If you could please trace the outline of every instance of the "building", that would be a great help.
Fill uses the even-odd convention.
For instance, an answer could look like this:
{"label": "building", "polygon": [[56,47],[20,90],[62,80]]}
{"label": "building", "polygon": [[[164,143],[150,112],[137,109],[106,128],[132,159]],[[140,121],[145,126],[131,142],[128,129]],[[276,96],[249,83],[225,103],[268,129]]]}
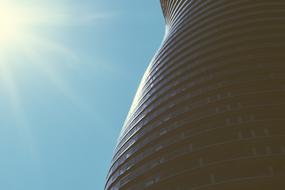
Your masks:
{"label": "building", "polygon": [[284,189],[285,181],[285,0],[161,0],[162,9],[165,17],[166,25],[166,33],[163,43],[147,69],[137,93],[121,134],[107,179],[105,190],[263,190]]}

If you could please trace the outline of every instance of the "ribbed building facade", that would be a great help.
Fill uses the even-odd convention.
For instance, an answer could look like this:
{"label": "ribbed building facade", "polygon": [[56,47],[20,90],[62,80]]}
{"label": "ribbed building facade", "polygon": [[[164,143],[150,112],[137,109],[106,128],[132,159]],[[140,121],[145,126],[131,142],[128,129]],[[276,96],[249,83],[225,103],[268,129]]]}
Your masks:
{"label": "ribbed building facade", "polygon": [[165,17],[166,25],[166,33],[163,43],[147,69],[139,88],[119,139],[108,176],[105,189],[110,190],[278,190],[285,189],[285,0],[161,0],[162,9]]}

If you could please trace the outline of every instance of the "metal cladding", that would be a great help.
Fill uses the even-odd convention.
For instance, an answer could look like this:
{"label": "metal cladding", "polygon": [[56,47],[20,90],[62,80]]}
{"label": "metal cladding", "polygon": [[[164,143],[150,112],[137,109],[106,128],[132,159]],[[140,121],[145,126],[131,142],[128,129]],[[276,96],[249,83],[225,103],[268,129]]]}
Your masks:
{"label": "metal cladding", "polygon": [[107,179],[105,190],[263,190],[284,189],[285,179],[285,0],[161,0],[162,7],[166,22],[166,34],[162,46],[154,57],[144,76],[121,134]]}

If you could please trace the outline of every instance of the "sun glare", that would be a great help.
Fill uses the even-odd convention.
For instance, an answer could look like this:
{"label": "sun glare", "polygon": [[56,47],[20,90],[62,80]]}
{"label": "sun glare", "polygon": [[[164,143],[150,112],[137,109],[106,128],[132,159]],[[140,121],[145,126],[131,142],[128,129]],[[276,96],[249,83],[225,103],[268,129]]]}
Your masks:
{"label": "sun glare", "polygon": [[73,69],[74,63],[78,63],[80,59],[74,51],[69,43],[65,44],[64,39],[59,36],[66,36],[71,27],[79,27],[93,25],[95,20],[105,18],[109,16],[108,14],[99,14],[94,11],[91,12],[83,7],[77,7],[78,3],[72,4],[64,2],[66,1],[46,0],[0,0],[0,91],[7,93],[7,97],[11,98],[11,104],[15,109],[17,113],[21,108],[21,92],[18,86],[19,80],[26,80],[21,76],[38,76],[38,72],[42,74],[62,93],[73,102],[78,101],[72,90],[59,73],[62,73],[57,70],[67,66],[67,64]]}
{"label": "sun glare", "polygon": [[[15,110],[19,110],[20,104],[20,94],[15,77],[20,70],[14,68],[21,68],[21,65],[26,65],[32,68],[39,69],[62,91],[68,88],[58,75],[54,67],[47,60],[51,60],[56,57],[66,61],[71,62],[71,59],[75,59],[75,57],[69,48],[62,43],[58,42],[51,31],[64,32],[64,27],[70,19],[70,14],[65,6],[58,3],[57,2],[49,3],[49,1],[36,1],[8,0],[0,0],[0,90],[4,89],[10,98],[12,98],[11,103]],[[30,68],[29,72],[33,72]]]}
{"label": "sun glare", "polygon": [[20,25],[21,25],[19,18],[21,17],[15,12],[13,12],[13,10],[1,7],[0,12],[0,40],[1,44],[6,43],[7,43],[15,38],[17,38],[17,31],[21,30],[20,29]]}
{"label": "sun glare", "polygon": [[30,24],[29,21],[30,21],[24,9],[22,10],[15,6],[0,2],[0,47],[3,48],[8,48],[7,46],[14,46],[18,45],[16,43],[20,42],[23,40],[26,27]]}

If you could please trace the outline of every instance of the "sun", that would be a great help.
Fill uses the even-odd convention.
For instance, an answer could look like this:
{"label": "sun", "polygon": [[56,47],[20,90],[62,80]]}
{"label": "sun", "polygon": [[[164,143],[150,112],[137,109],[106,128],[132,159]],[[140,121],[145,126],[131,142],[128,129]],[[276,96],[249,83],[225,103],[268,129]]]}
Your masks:
{"label": "sun", "polygon": [[12,39],[14,38],[12,37],[16,37],[17,33],[17,32],[19,29],[19,20],[17,16],[13,13],[10,12],[10,10],[2,10],[4,9],[0,10],[0,41],[2,42],[7,40],[8,41]]}
{"label": "sun", "polygon": [[29,23],[29,19],[27,14],[25,11],[13,6],[6,3],[1,3],[0,10],[0,47],[4,47],[6,48],[11,45],[16,45],[15,43],[19,42],[23,40],[26,27],[28,27]]}
{"label": "sun", "polygon": [[[17,72],[33,72],[33,68],[38,69],[44,73],[59,89],[67,89],[63,80],[57,73],[55,66],[48,61],[56,58],[71,63],[73,58],[75,57],[74,54],[68,46],[56,39],[54,32],[63,33],[66,25],[68,24],[70,19],[67,9],[60,7],[66,7],[57,2],[44,1],[32,0],[22,1],[24,0],[0,0],[0,92],[5,91],[11,99],[11,105],[16,110],[20,110],[21,94],[18,87]],[[23,64],[32,69],[24,71],[18,68],[23,68]]]}
{"label": "sun", "polygon": [[108,18],[109,14],[95,12],[84,6],[79,6],[78,2],[74,3],[58,0],[0,0],[0,89],[1,95],[5,92],[15,112],[20,112],[22,105],[22,98],[20,85],[26,84],[24,76],[28,76],[29,80],[34,76],[43,75],[62,93],[74,102],[77,102],[77,99],[69,85],[65,80],[62,74],[67,67],[69,69],[74,68],[82,62],[81,57],[76,53],[77,47],[75,48],[71,40],[78,28],[93,26],[103,19]]}

